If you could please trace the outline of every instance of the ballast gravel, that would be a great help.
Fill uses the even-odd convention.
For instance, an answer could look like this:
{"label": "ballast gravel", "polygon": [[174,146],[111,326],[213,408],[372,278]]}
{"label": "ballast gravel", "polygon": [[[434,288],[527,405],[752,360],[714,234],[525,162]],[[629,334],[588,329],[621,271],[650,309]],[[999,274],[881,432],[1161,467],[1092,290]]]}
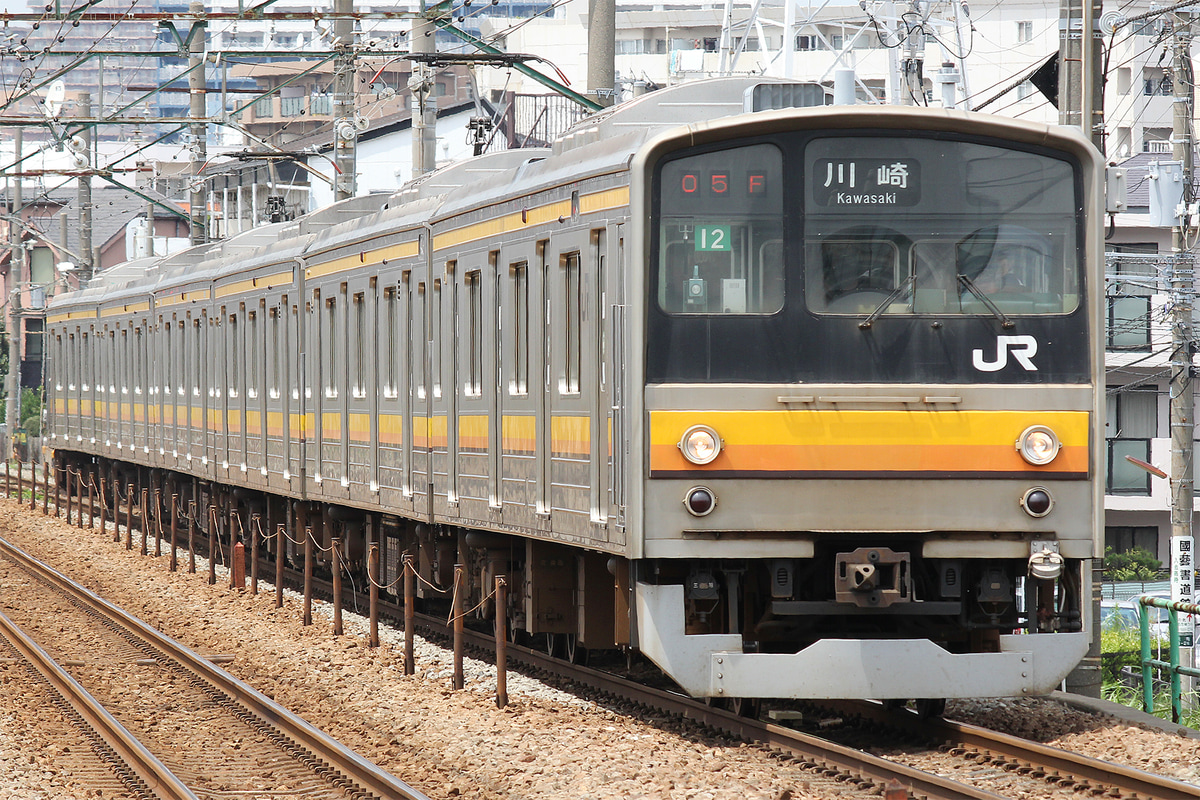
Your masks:
{"label": "ballast gravel", "polygon": [[[465,660],[466,689],[452,691],[452,653],[416,637],[416,675],[404,676],[402,668],[403,634],[381,625],[381,648],[368,648],[366,619],[344,610],[344,636],[331,635],[332,606],[315,601],[313,626],[301,625],[302,597],[287,591],[283,608],[274,608],[274,588],[260,580],[260,594],[229,588],[228,574],[219,568],[217,584],[207,584],[207,564],[198,557],[196,573],[168,571],[168,557],[143,556],[114,542],[111,531],[78,529],[0,498],[0,535],[198,652],[235,656],[221,666],[433,798],[526,798],[710,800],[798,800],[879,796],[814,774],[755,745],[732,745],[688,724],[627,716],[511,672],[508,676],[509,705],[501,710],[495,704],[495,668],[472,659]],[[948,715],[1060,746],[1200,784],[1200,742],[1039,700],[973,702],[952,701]],[[59,744],[38,732],[38,718],[49,710],[24,704],[19,685],[0,681],[0,796],[17,800],[69,800],[99,796],[86,789],[86,777],[59,773]]]}

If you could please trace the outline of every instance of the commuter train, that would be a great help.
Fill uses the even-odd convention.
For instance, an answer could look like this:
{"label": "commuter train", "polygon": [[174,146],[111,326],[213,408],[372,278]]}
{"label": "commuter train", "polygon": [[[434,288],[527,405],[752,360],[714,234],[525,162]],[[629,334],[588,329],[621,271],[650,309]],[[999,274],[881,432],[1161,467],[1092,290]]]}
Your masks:
{"label": "commuter train", "polygon": [[[132,485],[179,495],[182,508],[224,540],[252,535],[248,513],[327,543],[342,536],[353,570],[373,542],[383,554],[382,581],[393,587],[405,553],[420,575],[421,597],[435,597],[462,563],[476,615],[506,614],[510,628],[545,648],[640,651],[691,695],[718,698],[936,698],[1037,695],[1055,689],[1089,649],[1091,579],[1102,502],[1102,159],[1076,130],[948,109],[813,105],[813,86],[729,77],[662,89],[583,120],[547,148],[498,152],[444,167],[389,195],[353,198],[293,221],[265,225],[218,242],[112,268],[83,290],[56,298],[48,312],[47,431],[58,463],[106,480],[111,505]],[[499,574],[510,583],[508,608],[483,603]]]}

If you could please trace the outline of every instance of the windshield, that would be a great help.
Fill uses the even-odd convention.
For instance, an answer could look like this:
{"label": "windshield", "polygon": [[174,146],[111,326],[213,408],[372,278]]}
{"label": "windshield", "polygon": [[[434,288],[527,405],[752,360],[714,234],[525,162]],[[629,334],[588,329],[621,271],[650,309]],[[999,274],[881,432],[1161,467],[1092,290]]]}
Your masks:
{"label": "windshield", "polygon": [[1073,172],[1067,163],[1048,157],[966,142],[857,137],[813,139],[805,149],[807,200],[804,222],[806,306],[813,312],[835,314],[967,314],[995,313],[989,304],[1005,314],[1062,314],[1072,312],[1079,303]]}

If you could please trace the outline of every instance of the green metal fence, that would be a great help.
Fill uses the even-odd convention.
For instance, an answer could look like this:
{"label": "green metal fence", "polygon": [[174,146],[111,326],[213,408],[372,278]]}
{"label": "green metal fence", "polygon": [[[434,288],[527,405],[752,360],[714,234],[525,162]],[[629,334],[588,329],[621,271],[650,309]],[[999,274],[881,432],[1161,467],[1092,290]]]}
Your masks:
{"label": "green metal fence", "polygon": [[[1193,603],[1174,602],[1160,598],[1142,596],[1138,599],[1143,608],[1140,618],[1140,634],[1143,681],[1143,705],[1146,712],[1154,714],[1153,678],[1155,669],[1168,670],[1170,675],[1172,714],[1172,722],[1179,723],[1182,717],[1182,676],[1200,678],[1200,670],[1180,664],[1179,613],[1200,614],[1200,607]],[[1169,661],[1151,658],[1150,615],[1146,607],[1155,607],[1165,609],[1169,612],[1168,622],[1169,638]]]}

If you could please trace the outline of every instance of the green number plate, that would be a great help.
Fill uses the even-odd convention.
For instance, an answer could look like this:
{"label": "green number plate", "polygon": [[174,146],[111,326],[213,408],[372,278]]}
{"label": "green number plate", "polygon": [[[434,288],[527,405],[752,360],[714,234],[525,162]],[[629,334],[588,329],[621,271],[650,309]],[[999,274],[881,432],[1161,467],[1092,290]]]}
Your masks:
{"label": "green number plate", "polygon": [[696,237],[695,251],[731,251],[731,244],[730,225],[699,225],[695,227]]}

